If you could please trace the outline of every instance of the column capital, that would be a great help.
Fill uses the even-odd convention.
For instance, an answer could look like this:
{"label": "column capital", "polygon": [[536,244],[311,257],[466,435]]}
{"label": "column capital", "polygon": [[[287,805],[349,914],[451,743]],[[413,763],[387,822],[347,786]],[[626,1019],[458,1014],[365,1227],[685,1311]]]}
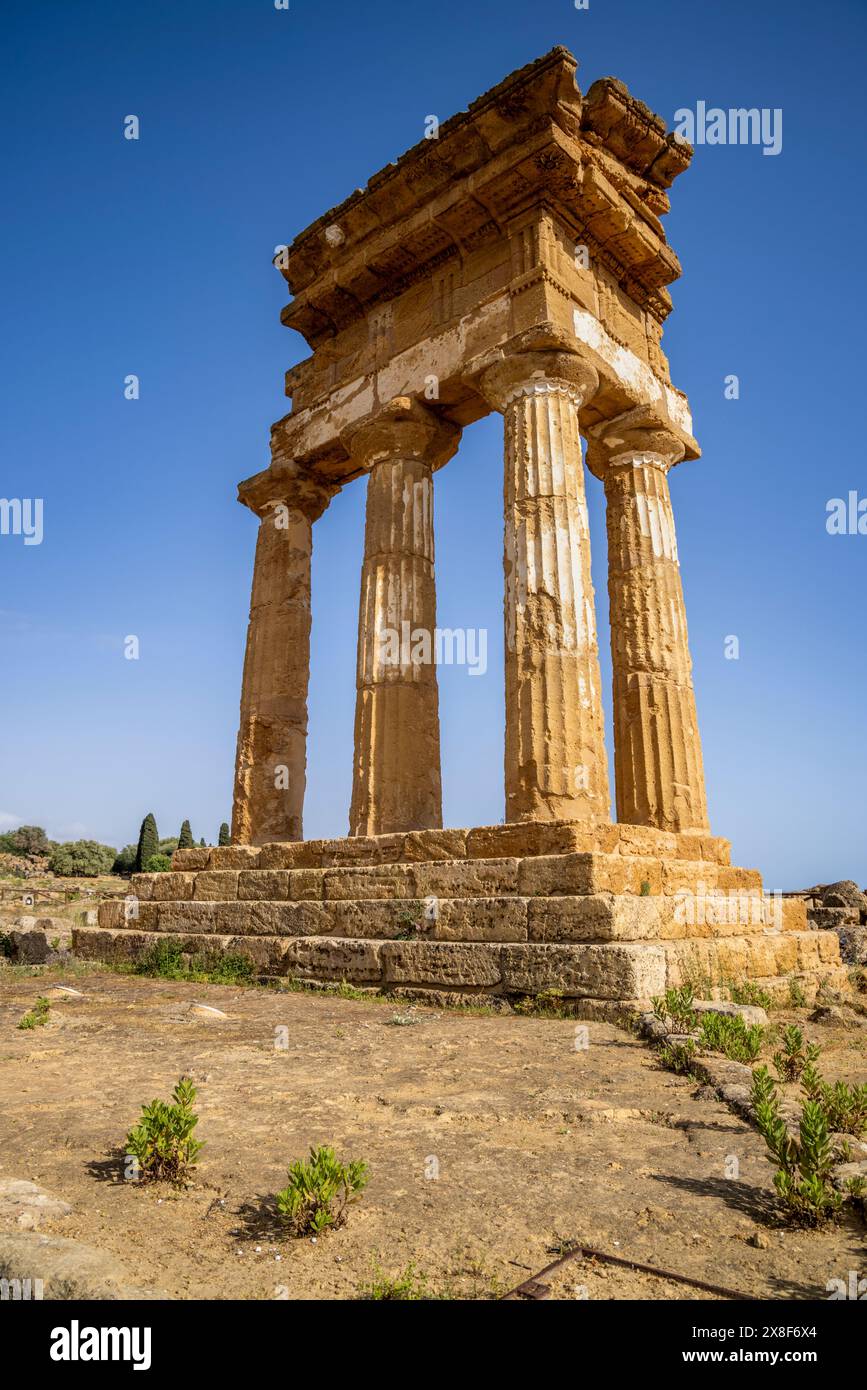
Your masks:
{"label": "column capital", "polygon": [[242,482],[238,488],[238,500],[261,518],[267,517],[278,505],[300,512],[311,522],[317,520],[327,507],[335,494],[340,491],[340,484],[326,479],[293,461],[286,463],[278,463]]}
{"label": "column capital", "polygon": [[456,453],[461,435],[461,429],[424,406],[415,397],[401,396],[388,401],[373,419],[344,435],[344,441],[354,464],[369,472],[381,461],[418,459],[430,465],[432,471],[440,468]]}
{"label": "column capital", "polygon": [[650,409],[640,406],[591,427],[587,433],[588,444],[586,460],[593,475],[603,480],[614,469],[642,464],[658,467],[665,473],[685,456],[685,444],[672,429],[658,419]]}
{"label": "column capital", "polygon": [[579,353],[557,348],[529,348],[510,352],[485,370],[477,382],[480,392],[493,408],[502,413],[511,402],[523,396],[561,395],[568,398],[579,409],[598,389],[598,373]]}

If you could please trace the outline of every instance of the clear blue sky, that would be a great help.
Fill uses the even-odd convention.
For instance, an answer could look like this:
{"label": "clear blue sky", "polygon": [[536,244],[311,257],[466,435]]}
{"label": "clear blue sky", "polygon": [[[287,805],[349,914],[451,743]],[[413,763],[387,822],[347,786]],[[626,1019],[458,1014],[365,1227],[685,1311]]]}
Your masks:
{"label": "clear blue sky", "polygon": [[[2,253],[4,312],[0,496],[44,498],[44,543],[0,536],[0,637],[2,641],[0,823],[40,822],[52,835],[128,843],[151,808],[165,836],[185,817],[211,841],[230,810],[234,744],[256,520],[234,501],[236,482],[268,464],[268,425],[285,412],[281,375],[307,348],[278,322],[286,288],[271,264],[272,251],[421,137],[426,115],[450,116],[517,67],[562,42],[578,56],[580,87],[611,73],[668,120],[694,104],[783,108],[783,151],[771,158],[756,147],[703,146],[675,188],[667,232],[685,267],[664,339],[674,381],[690,395],[703,460],[676,469],[672,482],[714,831],[733,838],[736,862],[761,867],[771,888],[847,876],[867,883],[864,599],[867,537],[827,535],[826,500],[867,489],[863,425],[864,254],[863,63],[867,34],[864,0],[683,5],[672,0],[592,0],[587,12],[567,0],[437,0],[437,4],[293,0],[287,13],[265,0],[8,4],[4,5],[8,72],[0,97],[8,170]],[[446,823],[482,824],[502,819],[502,422],[495,416],[466,431],[459,455],[436,479],[439,623],[489,629],[489,674],[441,671]],[[313,664],[306,834],[345,834],[350,793],[356,628],[364,495],[358,483],[337,499],[316,530]],[[589,480],[605,688],[610,685],[602,489]],[[123,400],[126,374],[141,376],[141,400]],[[123,117],[140,116],[140,141],[122,139]],[[141,660],[124,660],[125,635],[140,637]],[[740,400],[724,399],[723,378],[740,376]],[[739,636],[740,660],[725,660],[724,638]]]}

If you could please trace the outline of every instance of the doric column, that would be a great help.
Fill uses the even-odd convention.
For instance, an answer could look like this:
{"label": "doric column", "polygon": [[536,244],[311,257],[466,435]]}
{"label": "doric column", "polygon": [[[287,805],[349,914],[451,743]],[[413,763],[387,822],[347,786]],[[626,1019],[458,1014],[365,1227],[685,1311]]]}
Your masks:
{"label": "doric column", "polygon": [[242,687],[240,724],[237,747],[232,826],[233,844],[254,844],[301,839],[303,803],[306,779],[307,705],[309,669],[312,527],[337,489],[295,469],[276,474],[268,470],[241,485],[238,498],[260,516]]}
{"label": "doric column", "polygon": [[359,614],[354,769],[349,833],[353,835],[369,835],[442,826],[442,809],[438,689],[435,656],[436,599],[434,574],[433,471],[454,454],[461,432],[412,399],[402,397],[392,401],[374,421],[362,427],[350,440],[352,460],[368,472],[365,539]]}
{"label": "doric column", "polygon": [[685,609],[667,473],[683,456],[683,443],[639,408],[592,429],[588,460],[591,470],[604,481],[607,505],[610,618],[613,670],[616,800],[618,821],[673,831],[705,830],[708,822],[702,755],[692,680]]}
{"label": "doric column", "polygon": [[564,350],[515,352],[487,370],[479,384],[488,401],[505,415],[504,517],[506,738],[505,743],[506,820],[609,820],[610,806],[587,513],[578,411],[597,386],[596,372],[580,357]]}

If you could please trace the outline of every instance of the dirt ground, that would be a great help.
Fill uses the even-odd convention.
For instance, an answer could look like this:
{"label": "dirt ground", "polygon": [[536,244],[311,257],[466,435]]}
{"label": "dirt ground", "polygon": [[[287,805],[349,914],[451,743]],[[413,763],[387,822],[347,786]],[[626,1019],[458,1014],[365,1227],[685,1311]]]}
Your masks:
{"label": "dirt ground", "polygon": [[[783,1229],[774,1217],[772,1175],[760,1136],[694,1082],[662,1070],[649,1046],[614,1025],[514,1016],[483,1016],[327,995],[169,982],[89,970],[6,968],[0,971],[0,1178],[30,1179],[73,1205],[71,1213],[39,1228],[110,1251],[122,1260],[134,1284],[179,1299],[354,1299],[378,1272],[390,1278],[412,1263],[436,1297],[496,1298],[550,1262],[567,1239],[762,1298],[826,1298],[826,1283],[867,1267],[867,1226],[855,1215],[823,1232]],[[315,1241],[278,1238],[261,1227],[269,1196],[284,1184],[287,1164],[321,1142],[370,1165],[372,1179],[345,1227]],[[194,1183],[183,1192],[123,1181],[119,1150],[144,1101],[168,1096],[181,1073],[191,1074],[198,1088],[199,1138],[205,1141]],[[674,1299],[705,1296],[662,1278],[575,1260],[550,1280],[555,1298]],[[826,1047],[827,1075],[863,1079],[864,1030],[808,1025],[807,1033]],[[24,1032],[15,1025],[37,996],[62,982],[84,996],[53,1000],[48,1026]],[[228,1018],[201,1018],[188,1011],[194,1001],[219,1008]]]}

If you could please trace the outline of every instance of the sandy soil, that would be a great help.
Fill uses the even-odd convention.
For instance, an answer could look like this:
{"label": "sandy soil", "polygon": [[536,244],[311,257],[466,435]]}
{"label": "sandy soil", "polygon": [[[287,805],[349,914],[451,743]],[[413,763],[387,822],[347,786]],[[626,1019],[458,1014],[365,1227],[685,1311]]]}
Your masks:
{"label": "sandy soil", "polygon": [[[72,1213],[41,1228],[112,1251],[129,1269],[130,1282],[182,1299],[357,1298],[378,1269],[392,1277],[412,1262],[432,1293],[453,1298],[494,1298],[548,1264],[566,1238],[763,1298],[823,1298],[827,1281],[867,1267],[867,1229],[857,1216],[820,1233],[783,1229],[775,1220],[770,1167],[759,1135],[693,1082],[660,1069],[649,1046],[612,1025],[587,1024],[589,1046],[576,1048],[575,1021],[410,1010],[411,1024],[394,1023],[406,1005],[321,995],[153,981],[103,972],[0,969],[0,1178],[29,1178],[72,1204]],[[260,1223],[289,1163],[317,1143],[332,1143],[343,1158],[365,1158],[373,1172],[369,1186],[345,1227],[314,1242],[273,1237]],[[123,1182],[118,1151],[143,1102],[168,1094],[180,1074],[192,1074],[199,1089],[199,1137],[206,1141],[194,1184],[184,1192]],[[556,1297],[679,1299],[699,1296],[663,1278],[574,1261],[550,1280]],[[828,1075],[863,1076],[864,1031],[807,1026],[808,1035],[827,1045]],[[48,1026],[21,1032],[16,1023],[35,998],[60,981],[76,987],[84,997],[54,1001]],[[226,1020],[191,1015],[194,1000],[223,1009]]]}

